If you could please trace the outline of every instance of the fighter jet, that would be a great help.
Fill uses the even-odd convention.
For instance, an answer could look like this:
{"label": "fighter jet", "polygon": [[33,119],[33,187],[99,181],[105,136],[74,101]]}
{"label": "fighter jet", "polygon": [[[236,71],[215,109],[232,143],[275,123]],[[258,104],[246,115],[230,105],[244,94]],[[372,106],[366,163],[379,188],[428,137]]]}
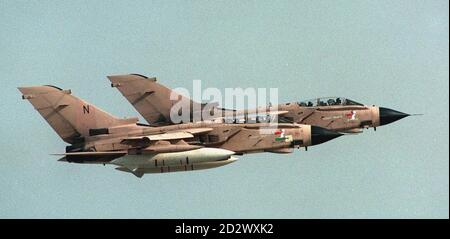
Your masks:
{"label": "fighter jet", "polygon": [[[382,107],[365,105],[343,97],[329,97],[327,98],[321,98],[299,102],[294,102],[277,105],[276,110],[271,106],[242,110],[225,109],[216,107],[212,109],[212,114],[217,115],[221,118],[225,118],[230,115],[244,115],[244,119],[250,114],[265,114],[269,112],[278,117],[278,122],[305,124],[321,127],[343,133],[360,133],[365,128],[383,126],[411,115],[394,110]],[[172,90],[157,82],[155,78],[149,78],[145,76],[136,74],[126,75],[107,76],[111,82],[111,86],[117,88],[121,93],[145,119],[150,124],[166,125],[174,123],[170,119],[170,109],[177,101],[170,100],[170,94],[173,94]],[[189,101],[191,105],[191,109],[195,109],[194,105],[197,105],[197,109],[202,109],[206,104],[199,103],[180,95],[178,100],[184,100]]]}
{"label": "fighter jet", "polygon": [[234,162],[238,159],[232,155],[259,152],[290,153],[295,148],[305,147],[322,143],[343,135],[336,132],[313,126],[289,123],[274,125],[265,123],[253,124],[222,124],[202,122],[153,127],[139,123],[137,118],[118,118],[73,95],[71,91],[48,85],[44,86],[18,87],[23,99],[27,99],[63,140],[70,145],[66,147],[66,152],[62,154],[55,154],[63,157],[59,161],[91,164],[116,165],[118,170],[131,173],[138,177],[148,173],[161,173],[198,170],[220,167]]}
{"label": "fighter jet", "polygon": [[342,97],[325,97],[299,102],[293,102],[279,105],[279,110],[289,112],[284,114],[280,118],[280,122],[294,122],[304,124],[309,124],[319,126],[336,131],[346,133],[361,133],[363,129],[373,127],[376,131],[376,127],[386,125],[411,115],[384,107],[379,107],[374,105],[370,106]]}

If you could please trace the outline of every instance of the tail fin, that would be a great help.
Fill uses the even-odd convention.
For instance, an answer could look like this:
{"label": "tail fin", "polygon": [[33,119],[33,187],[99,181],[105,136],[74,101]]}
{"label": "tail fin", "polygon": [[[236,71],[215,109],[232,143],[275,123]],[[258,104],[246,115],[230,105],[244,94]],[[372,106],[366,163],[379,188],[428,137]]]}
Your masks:
{"label": "tail fin", "polygon": [[21,98],[28,100],[41,115],[65,142],[72,144],[82,141],[84,136],[90,136],[90,129],[102,129],[120,125],[137,123],[137,118],[122,119],[115,117],[87,102],[72,95],[70,90],[63,90],[57,87],[48,85],[46,86],[18,87],[19,91],[23,94]]}
{"label": "tail fin", "polygon": [[184,97],[185,102],[190,102],[191,106],[196,103],[184,96],[178,94],[178,100],[174,101],[170,100],[171,94],[176,92],[156,82],[156,78],[149,78],[145,76],[136,74],[131,74],[127,75],[108,76],[108,78],[111,82],[111,86],[117,88],[121,93],[146,120],[149,124],[161,124],[159,125],[171,124],[170,115],[170,111],[173,105]]}

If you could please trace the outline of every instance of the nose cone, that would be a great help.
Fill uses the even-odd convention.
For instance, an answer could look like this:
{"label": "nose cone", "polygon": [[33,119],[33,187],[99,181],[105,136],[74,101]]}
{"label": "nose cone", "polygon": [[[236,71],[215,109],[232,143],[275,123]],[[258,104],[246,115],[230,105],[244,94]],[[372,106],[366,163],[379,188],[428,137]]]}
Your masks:
{"label": "nose cone", "polygon": [[409,114],[404,113],[387,108],[381,107],[379,107],[380,122],[380,126],[389,124],[390,123],[394,122],[403,118],[409,116]]}
{"label": "nose cone", "polygon": [[311,126],[311,144],[313,145],[317,145],[328,141],[338,137],[342,136],[343,134],[330,130],[321,127],[315,126]]}

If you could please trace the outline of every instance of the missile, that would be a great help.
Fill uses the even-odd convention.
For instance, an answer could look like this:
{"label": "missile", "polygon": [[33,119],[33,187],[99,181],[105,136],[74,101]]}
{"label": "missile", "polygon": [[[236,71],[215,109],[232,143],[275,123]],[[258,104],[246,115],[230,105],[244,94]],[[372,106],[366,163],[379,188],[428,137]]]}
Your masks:
{"label": "missile", "polygon": [[234,162],[238,159],[234,157],[230,157],[229,159],[224,160],[207,162],[190,164],[190,165],[167,166],[148,168],[129,169],[129,168],[123,166],[115,168],[118,170],[131,173],[138,177],[142,177],[144,174],[165,173],[175,172],[188,171],[201,170],[214,168],[224,166]]}
{"label": "missile", "polygon": [[[121,166],[115,169],[122,171],[131,172],[137,176],[146,173],[186,171],[204,169],[218,167],[234,162],[236,159],[229,161],[232,157],[231,156],[236,153],[229,150],[217,148],[201,148],[188,151],[164,153],[157,153],[134,155],[129,154],[119,158],[113,159],[110,164]],[[142,172],[138,174],[135,172]]]}

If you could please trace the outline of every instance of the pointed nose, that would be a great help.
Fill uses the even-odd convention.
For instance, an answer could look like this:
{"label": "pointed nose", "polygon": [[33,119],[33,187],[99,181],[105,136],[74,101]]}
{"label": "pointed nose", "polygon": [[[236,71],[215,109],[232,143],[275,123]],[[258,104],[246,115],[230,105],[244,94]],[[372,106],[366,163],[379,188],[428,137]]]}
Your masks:
{"label": "pointed nose", "polygon": [[394,110],[388,108],[380,107],[379,108],[380,122],[380,126],[388,124],[409,116],[409,114],[404,113]]}
{"label": "pointed nose", "polygon": [[328,141],[338,137],[342,136],[343,134],[330,130],[321,127],[315,126],[311,126],[311,144],[313,145],[317,145]]}

